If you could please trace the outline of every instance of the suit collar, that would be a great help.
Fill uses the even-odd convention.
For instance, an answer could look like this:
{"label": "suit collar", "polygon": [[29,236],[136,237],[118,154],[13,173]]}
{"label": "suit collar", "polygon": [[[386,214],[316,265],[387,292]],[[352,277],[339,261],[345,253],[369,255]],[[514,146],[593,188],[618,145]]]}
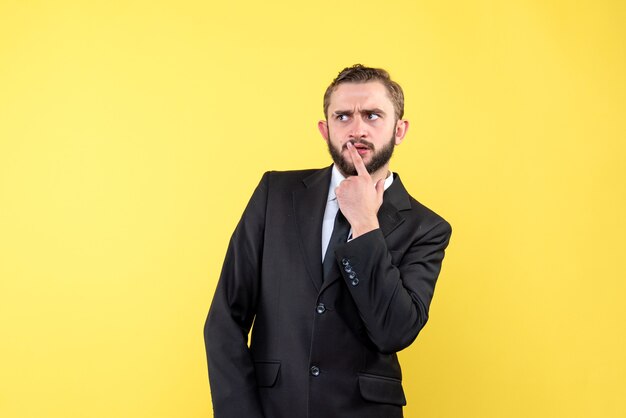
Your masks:
{"label": "suit collar", "polygon": [[[385,192],[383,196],[383,202],[379,210],[377,215],[381,232],[385,238],[388,235],[402,224],[405,220],[400,212],[411,209],[410,198],[398,175],[396,173],[393,183]],[[322,283],[323,285],[320,291],[323,291],[341,278],[341,274],[338,265],[335,269],[335,274]]]}
{"label": "suit collar", "polygon": [[[315,287],[318,291],[322,288],[323,275],[322,271],[321,236],[321,226],[327,201],[332,171],[332,166],[318,170],[303,180],[303,187],[293,192],[293,203],[301,246],[309,275]],[[395,174],[394,180],[390,187],[384,192],[382,204],[377,215],[381,231],[384,236],[388,235],[405,221],[400,212],[411,209],[410,198],[400,179],[399,175]]]}
{"label": "suit collar", "polygon": [[316,170],[311,174],[303,179],[302,181],[306,188],[313,188],[322,185],[328,187],[330,183],[329,184],[333,165],[317,170]]}

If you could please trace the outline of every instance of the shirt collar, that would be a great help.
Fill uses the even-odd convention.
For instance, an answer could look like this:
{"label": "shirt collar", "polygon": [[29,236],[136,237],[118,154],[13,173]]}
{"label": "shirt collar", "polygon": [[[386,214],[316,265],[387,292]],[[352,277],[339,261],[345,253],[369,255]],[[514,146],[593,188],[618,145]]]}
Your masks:
{"label": "shirt collar", "polygon": [[[339,185],[345,178],[340,172],[337,167],[333,163],[331,180],[330,185],[327,202],[331,201],[336,199],[335,190]],[[394,175],[390,172],[385,180],[384,185],[384,190],[386,190],[390,187],[393,182]]]}

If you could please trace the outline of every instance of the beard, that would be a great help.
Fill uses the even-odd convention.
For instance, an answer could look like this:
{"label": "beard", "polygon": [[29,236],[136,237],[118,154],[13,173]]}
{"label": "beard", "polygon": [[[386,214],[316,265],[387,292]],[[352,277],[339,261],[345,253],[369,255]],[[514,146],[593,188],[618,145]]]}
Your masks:
{"label": "beard", "polygon": [[[371,160],[365,164],[367,171],[371,174],[377,171],[388,163],[392,157],[395,146],[395,138],[393,135],[389,142],[383,146],[380,150],[376,151],[375,147],[371,142],[361,139],[348,141],[354,145],[357,144],[361,144],[367,146],[371,152]],[[343,158],[342,151],[347,150],[346,143],[339,149],[332,145],[330,139],[328,142],[328,149],[334,163],[342,174],[345,176],[355,176],[358,174],[350,157]]]}

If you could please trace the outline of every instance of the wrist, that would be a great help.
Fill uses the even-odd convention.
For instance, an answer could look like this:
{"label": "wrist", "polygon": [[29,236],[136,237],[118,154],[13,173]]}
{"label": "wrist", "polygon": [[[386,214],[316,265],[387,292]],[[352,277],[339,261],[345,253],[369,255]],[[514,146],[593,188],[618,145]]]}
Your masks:
{"label": "wrist", "polygon": [[379,228],[379,224],[377,219],[373,219],[363,223],[356,223],[353,225],[351,225],[352,229],[352,237],[353,239],[372,231]]}

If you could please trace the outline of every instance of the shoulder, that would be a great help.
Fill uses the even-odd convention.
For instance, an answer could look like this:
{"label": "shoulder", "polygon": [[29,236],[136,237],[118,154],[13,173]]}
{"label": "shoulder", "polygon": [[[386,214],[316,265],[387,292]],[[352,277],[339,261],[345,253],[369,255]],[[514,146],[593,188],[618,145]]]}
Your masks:
{"label": "shoulder", "polygon": [[431,219],[436,222],[447,222],[443,217],[413,197],[413,196],[409,195],[409,199],[411,203],[411,209],[422,217]]}
{"label": "shoulder", "polygon": [[261,180],[268,188],[290,188],[298,186],[300,187],[312,179],[315,179],[319,177],[323,177],[330,173],[330,167],[318,169],[306,169],[298,170],[278,171],[274,170],[265,172]]}
{"label": "shoulder", "polygon": [[452,232],[452,228],[449,222],[440,215],[434,211],[410,196],[411,206],[412,210],[416,217],[424,226],[426,230],[435,228],[443,230],[449,234]]}
{"label": "shoulder", "polygon": [[394,197],[397,205],[402,207],[410,213],[409,217],[419,224],[421,228],[429,229],[435,227],[442,228],[440,229],[451,231],[450,223],[440,215],[412,196],[405,188],[398,175],[394,181],[394,184],[397,183]]}
{"label": "shoulder", "polygon": [[319,168],[315,169],[288,170],[283,171],[273,170],[265,172],[263,176],[269,176],[273,178],[284,179],[296,178],[297,179],[303,179],[308,177],[318,172],[327,170],[328,168]]}

